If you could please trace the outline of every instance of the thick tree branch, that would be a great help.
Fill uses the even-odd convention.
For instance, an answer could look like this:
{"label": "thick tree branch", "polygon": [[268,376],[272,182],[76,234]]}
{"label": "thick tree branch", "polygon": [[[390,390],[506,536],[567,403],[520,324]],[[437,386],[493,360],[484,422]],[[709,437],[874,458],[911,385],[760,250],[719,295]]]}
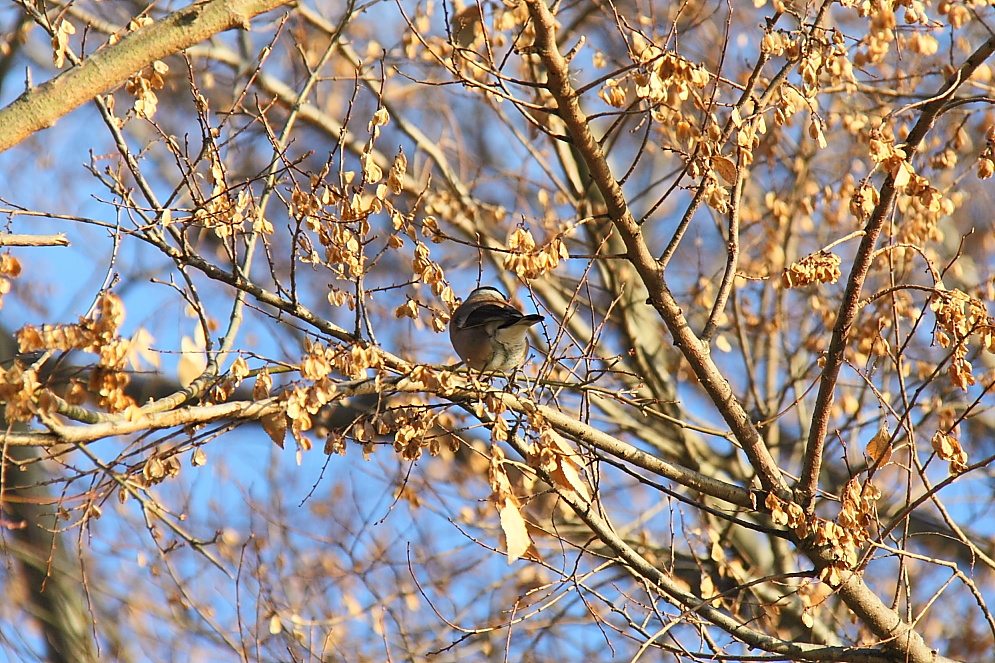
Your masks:
{"label": "thick tree branch", "polygon": [[53,126],[57,120],[98,95],[113,89],[133,74],[156,61],[196,44],[215,34],[236,27],[247,28],[252,17],[285,4],[290,0],[211,0],[192,4],[147,27],[137,30],[113,45],[105,46],[75,66],[43,84],[28,90],[0,112],[0,153],[40,130]]}
{"label": "thick tree branch", "polygon": [[[0,443],[11,447],[32,446],[49,446],[57,443],[84,444],[116,436],[190,425],[199,425],[222,421],[254,421],[266,416],[283,412],[286,406],[276,398],[255,401],[236,401],[206,406],[193,406],[165,412],[148,412],[139,416],[119,415],[114,419],[78,426],[69,426],[48,420],[48,433],[8,432],[0,431]],[[756,497],[748,490],[650,455],[608,434],[598,430],[556,409],[526,401],[510,393],[494,391],[488,393],[501,399],[509,409],[526,415],[538,410],[544,419],[563,434],[696,492],[745,508],[756,508]],[[382,397],[391,393],[428,391],[425,384],[404,375],[373,378],[336,383],[337,398],[371,395]],[[455,401],[479,400],[487,393],[468,386],[454,386],[432,390],[437,394]],[[439,382],[451,383],[451,375]]]}
{"label": "thick tree branch", "polygon": [[[555,21],[544,0],[525,0],[537,30],[535,48],[547,68],[548,88],[556,101],[558,113],[567,126],[578,150],[588,164],[593,179],[604,197],[610,217],[626,246],[629,259],[637,269],[650,294],[650,300],[672,333],[677,345],[746,452],[765,489],[785,495],[786,485],[756,429],[732,393],[731,387],[711,360],[707,349],[689,328],[676,301],[665,284],[659,265],[652,257],[626,203],[622,190],[614,178],[599,144],[593,136],[570,81],[567,62],[559,52],[555,37]],[[937,660],[936,654],[927,647],[920,636],[870,590],[859,575],[853,573],[838,590],[846,603],[889,648],[908,661],[927,663]],[[862,245],[870,247],[860,254],[867,264],[856,261],[847,300],[855,311],[875,239],[894,195],[891,191],[891,199],[878,206]],[[854,316],[852,311],[847,321],[843,311],[829,352],[835,352],[836,373],[842,360],[844,339]],[[938,103],[931,115],[925,110],[930,122],[938,115],[947,96],[971,72],[962,67],[933,103]],[[833,561],[821,558],[828,553],[808,549],[807,554],[818,564],[824,565]],[[827,408],[835,377],[834,372],[831,379],[824,377],[822,386],[829,390],[822,404]],[[985,59],[976,53],[971,59],[975,67]],[[910,138],[921,138],[925,132],[914,131]],[[645,569],[648,574],[659,573],[654,569]],[[893,187],[893,180],[889,176],[888,185]],[[995,49],[995,37],[989,47]]]}
{"label": "thick tree branch", "polygon": [[0,233],[0,247],[5,246],[68,246],[71,244],[64,233],[45,235],[36,235],[20,234]]}
{"label": "thick tree branch", "polygon": [[527,0],[527,5],[536,27],[535,50],[545,63],[548,79],[547,87],[557,103],[557,112],[567,127],[574,144],[588,166],[592,178],[602,195],[615,228],[625,244],[628,258],[636,269],[649,294],[649,301],[656,309],[672,334],[676,345],[685,356],[705,390],[747,455],[764,488],[784,496],[788,496],[788,488],[774,460],[749,416],[734,396],[730,385],[711,359],[708,347],[696,337],[664,280],[662,270],[646,244],[639,226],[633,218],[621,187],[615,179],[599,143],[593,135],[570,80],[568,63],[558,49],[555,36],[555,20],[543,0]]}
{"label": "thick tree branch", "polygon": [[588,445],[688,488],[745,508],[756,508],[756,500],[751,492],[740,487],[702,474],[685,467],[652,456],[557,409],[524,401],[514,395],[501,392],[502,401],[512,410],[525,414],[536,409],[547,422],[559,431]]}
{"label": "thick tree branch", "polygon": [[[814,502],[822,461],[822,456],[837,380],[843,363],[848,337],[860,305],[861,290],[874,256],[874,247],[891,210],[898,192],[893,174],[889,174],[882,186],[878,202],[864,228],[864,233],[854,259],[827,353],[807,443],[802,473],[796,492],[796,501],[810,514],[814,509]],[[947,79],[935,96],[922,105],[921,115],[909,135],[905,145],[906,161],[911,162],[920,144],[939,115],[945,110],[952,95],[995,50],[995,37],[991,37],[975,51],[959,69]]]}
{"label": "thick tree branch", "polygon": [[[599,509],[579,498],[576,493],[558,488],[557,482],[540,468],[535,469],[540,475],[574,511],[600,540],[612,550],[625,563],[624,567],[637,578],[648,581],[675,603],[699,615],[748,645],[766,651],[776,653],[797,661],[846,661],[852,663],[881,663],[898,660],[883,652],[872,648],[822,646],[780,639],[750,628],[725,612],[712,606],[711,601],[705,600],[690,593],[672,576],[653,565],[630,546],[617,534],[614,527],[600,515]],[[511,443],[520,455],[527,457],[527,451],[516,438]]]}

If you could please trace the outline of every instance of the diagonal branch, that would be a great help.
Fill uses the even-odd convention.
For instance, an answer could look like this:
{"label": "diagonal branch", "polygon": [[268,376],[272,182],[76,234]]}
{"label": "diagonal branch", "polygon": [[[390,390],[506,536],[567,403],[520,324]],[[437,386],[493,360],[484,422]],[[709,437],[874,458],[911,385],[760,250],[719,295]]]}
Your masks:
{"label": "diagonal branch", "polygon": [[[592,178],[604,197],[609,214],[627,249],[627,257],[637,270],[650,295],[650,302],[657,310],[704,388],[741,444],[765,489],[780,494],[786,493],[786,484],[758,432],[734,395],[729,384],[712,361],[707,349],[690,329],[676,301],[665,284],[661,267],[651,256],[639,228],[627,206],[621,188],[612,175],[600,146],[594,138],[570,81],[567,62],[559,52],[555,38],[555,21],[544,0],[525,0],[536,29],[535,52],[542,58],[547,70],[549,91],[557,103],[557,112],[565,123],[577,149],[589,166]],[[836,589],[844,602],[882,641],[887,649],[910,662],[931,663],[942,659],[925,644],[920,635],[868,587],[859,574],[853,573]],[[830,350],[837,365],[824,373],[821,405],[826,409],[821,415],[828,420],[828,403],[842,359],[844,343],[858,304],[860,287],[867,272],[874,243],[895,194],[893,177],[889,177],[880,204],[868,225],[845,301],[849,309],[841,312]],[[974,54],[955,76],[950,79],[936,98],[924,106],[922,118],[909,137],[909,157],[944,106],[947,96],[995,50],[994,37]],[[615,547],[612,533],[595,522],[585,504],[571,505],[606,542]],[[803,550],[819,568],[834,563],[828,550],[804,546]],[[645,577],[656,580],[660,571],[648,567]],[[644,570],[618,548],[623,557],[640,572]],[[816,465],[810,484],[813,488],[818,474]],[[821,453],[822,436],[812,436],[818,439],[818,457]],[[729,631],[741,638],[744,633]],[[718,615],[704,615],[710,620]]]}
{"label": "diagonal branch", "polygon": [[[835,389],[844,358],[847,340],[859,307],[861,290],[874,256],[874,247],[898,193],[893,174],[889,174],[881,189],[878,203],[864,229],[864,235],[857,250],[827,352],[807,443],[802,473],[796,492],[796,500],[807,512],[812,513],[822,460],[822,456]],[[935,121],[947,108],[951,96],[995,50],[995,37],[991,37],[974,52],[957,71],[948,78],[935,96],[922,105],[921,115],[909,135],[904,148],[907,163],[911,161],[920,144]]]}
{"label": "diagonal branch", "polygon": [[105,46],[75,66],[39,86],[29,89],[8,106],[0,110],[0,152],[5,151],[39,130],[53,126],[58,119],[102,93],[112,90],[133,74],[159,60],[196,44],[220,32],[236,27],[247,27],[249,19],[286,3],[290,0],[210,0],[206,2],[196,2],[170,14],[160,21],[131,33],[115,44]]}
{"label": "diagonal branch", "polygon": [[[777,654],[796,661],[846,661],[852,663],[883,663],[892,659],[885,652],[869,647],[850,647],[828,646],[796,642],[775,637],[751,628],[721,609],[713,607],[710,600],[704,600],[687,591],[673,576],[658,568],[641,555],[617,534],[611,524],[600,514],[600,510],[582,499],[573,491],[564,490],[540,467],[534,467],[536,471],[571,508],[599,539],[613,551],[624,563],[623,567],[637,578],[651,583],[671,601],[691,613],[695,613],[752,647]],[[512,437],[509,442],[521,456],[528,457],[528,450],[520,439]]]}
{"label": "diagonal branch", "polygon": [[649,294],[649,301],[656,309],[673,336],[676,345],[685,356],[699,380],[747,455],[764,489],[783,495],[788,495],[788,488],[774,460],[749,416],[733,394],[731,386],[712,360],[707,345],[695,336],[677,302],[664,281],[663,272],[646,243],[641,230],[631,213],[621,187],[614,177],[599,143],[594,137],[570,80],[568,63],[557,48],[555,34],[555,20],[544,0],[527,0],[526,4],[536,28],[535,50],[545,64],[548,78],[547,87],[557,104],[556,111],[566,126],[579,154],[583,157],[590,171],[590,175],[603,197],[613,224],[624,243],[628,260],[633,264]]}

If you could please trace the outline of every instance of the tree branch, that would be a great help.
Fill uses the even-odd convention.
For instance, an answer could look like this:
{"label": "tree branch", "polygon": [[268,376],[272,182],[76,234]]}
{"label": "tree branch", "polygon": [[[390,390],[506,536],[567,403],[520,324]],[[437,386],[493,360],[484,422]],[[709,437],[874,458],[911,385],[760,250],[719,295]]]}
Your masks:
{"label": "tree branch", "polygon": [[64,233],[53,234],[49,235],[34,235],[22,234],[0,233],[0,247],[5,246],[69,246],[70,244]]}
{"label": "tree branch", "polygon": [[555,37],[555,20],[543,0],[527,0],[526,4],[536,25],[536,51],[546,65],[548,80],[547,87],[557,103],[558,114],[566,125],[577,149],[587,163],[592,178],[604,198],[610,218],[626,247],[628,259],[636,269],[649,294],[649,301],[656,309],[672,334],[676,345],[688,361],[702,385],[743,448],[765,489],[786,497],[789,491],[777,465],[745,410],[734,396],[730,385],[711,359],[708,348],[695,336],[675,299],[664,281],[662,270],[645,243],[641,230],[631,214],[621,187],[613,176],[599,142],[595,139],[570,81],[568,63],[558,50]]}
{"label": "tree branch", "polygon": [[[854,259],[827,353],[807,443],[802,471],[796,492],[796,501],[810,514],[814,509],[814,502],[822,461],[822,456],[835,389],[844,357],[848,337],[860,305],[860,293],[874,256],[874,247],[898,193],[893,174],[889,174],[881,188],[879,200],[864,228],[864,233]],[[946,108],[950,97],[995,50],[995,37],[991,37],[971,55],[959,69],[947,79],[935,96],[922,105],[922,113],[909,135],[904,148],[907,162],[911,162],[920,144],[935,121]]]}
{"label": "tree branch", "polygon": [[286,3],[290,0],[210,0],[206,2],[196,2],[169,15],[160,21],[131,33],[115,44],[105,46],[73,67],[41,85],[28,90],[0,112],[0,152],[5,151],[39,130],[53,126],[58,119],[100,94],[110,91],[133,74],[156,61],[196,44],[217,33],[236,27],[248,28],[249,19]]}

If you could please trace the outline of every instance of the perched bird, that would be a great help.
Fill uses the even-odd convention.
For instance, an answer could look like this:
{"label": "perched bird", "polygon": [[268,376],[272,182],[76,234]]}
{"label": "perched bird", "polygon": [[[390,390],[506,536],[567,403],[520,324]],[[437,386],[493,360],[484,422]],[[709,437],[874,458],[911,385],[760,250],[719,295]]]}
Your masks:
{"label": "perched bird", "polygon": [[525,360],[530,346],[526,337],[529,328],[545,319],[539,314],[526,315],[510,304],[505,296],[495,288],[486,286],[475,289],[455,311],[449,326],[450,339],[456,352],[469,368],[483,372],[509,372],[521,366]]}

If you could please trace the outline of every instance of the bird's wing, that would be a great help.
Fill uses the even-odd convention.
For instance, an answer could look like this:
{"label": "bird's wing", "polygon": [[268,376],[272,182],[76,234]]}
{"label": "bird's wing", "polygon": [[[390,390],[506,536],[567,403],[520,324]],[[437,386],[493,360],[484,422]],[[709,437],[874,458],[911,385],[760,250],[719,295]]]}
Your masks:
{"label": "bird's wing", "polygon": [[511,306],[498,303],[490,303],[480,305],[469,312],[463,321],[462,328],[466,328],[477,327],[492,323],[496,321],[505,323],[517,321],[523,317],[520,311]]}

